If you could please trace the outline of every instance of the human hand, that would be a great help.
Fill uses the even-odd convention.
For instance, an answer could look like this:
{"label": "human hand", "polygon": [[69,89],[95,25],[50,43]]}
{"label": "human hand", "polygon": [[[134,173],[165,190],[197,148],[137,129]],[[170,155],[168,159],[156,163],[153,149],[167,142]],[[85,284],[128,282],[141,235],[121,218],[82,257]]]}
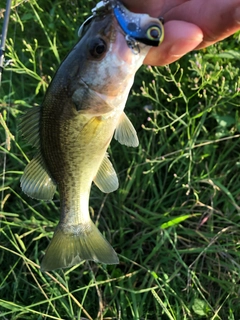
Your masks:
{"label": "human hand", "polygon": [[177,60],[191,50],[203,48],[222,40],[240,30],[240,0],[163,0],[123,0],[123,3],[132,11],[146,13],[156,17],[162,16],[165,22],[164,27],[165,37],[163,42],[158,48],[151,48],[144,62],[146,64],[155,65],[159,66],[169,64]]}

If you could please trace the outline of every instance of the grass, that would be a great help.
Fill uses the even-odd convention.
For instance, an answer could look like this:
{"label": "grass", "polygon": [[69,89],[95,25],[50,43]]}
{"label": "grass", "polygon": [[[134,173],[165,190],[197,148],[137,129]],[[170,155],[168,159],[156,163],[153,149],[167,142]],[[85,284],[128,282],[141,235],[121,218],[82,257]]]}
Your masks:
{"label": "grass", "polygon": [[0,122],[1,182],[0,285],[0,318],[5,319],[173,319],[193,319],[238,320],[240,312],[239,286],[240,250],[240,210],[239,153],[240,121],[239,34],[205,50],[191,53],[172,65],[160,68],[142,67],[138,73],[125,110],[136,127],[141,145],[135,149],[124,147],[113,141],[109,153],[119,175],[120,189],[111,194],[105,195],[93,186],[90,200],[92,217],[119,254],[120,264],[115,266],[106,266],[87,261],[66,270],[42,273],[39,265],[59,218],[59,198],[57,194],[51,203],[31,199],[24,195],[19,186],[19,181],[28,159],[32,157],[34,151],[23,140],[17,130],[19,118],[26,109],[41,102],[47,87],[59,63],[77,39],[77,28],[88,15],[94,4],[90,1],[32,1],[22,2],[18,0],[13,3],[9,29],[6,58],[9,63],[4,70],[0,101],[1,115]]}

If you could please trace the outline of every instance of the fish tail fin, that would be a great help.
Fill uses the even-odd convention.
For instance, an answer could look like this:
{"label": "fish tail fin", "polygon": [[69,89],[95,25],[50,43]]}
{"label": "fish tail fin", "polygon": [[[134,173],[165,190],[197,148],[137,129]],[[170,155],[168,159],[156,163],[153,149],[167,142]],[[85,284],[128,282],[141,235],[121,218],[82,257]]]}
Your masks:
{"label": "fish tail fin", "polygon": [[83,260],[91,260],[106,264],[117,264],[119,261],[116,253],[112,247],[103,236],[91,220],[89,222],[81,225],[66,227],[59,224],[54,234],[53,238],[48,247],[45,255],[40,266],[42,271],[48,271],[60,268],[70,267],[81,262]]}

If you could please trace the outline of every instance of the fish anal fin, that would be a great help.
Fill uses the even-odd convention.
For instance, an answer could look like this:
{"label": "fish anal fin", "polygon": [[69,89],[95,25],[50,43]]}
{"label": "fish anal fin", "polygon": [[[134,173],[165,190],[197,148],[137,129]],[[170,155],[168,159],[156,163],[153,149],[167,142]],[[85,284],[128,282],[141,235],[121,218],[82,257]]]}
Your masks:
{"label": "fish anal fin", "polygon": [[70,267],[79,263],[83,260],[91,260],[106,264],[117,264],[119,261],[116,253],[91,220],[89,222],[81,225],[71,226],[66,226],[58,225],[53,237],[47,249],[41,264],[41,271],[49,271],[57,269]]}
{"label": "fish anal fin", "polygon": [[127,146],[133,147],[137,147],[139,144],[139,142],[136,131],[131,122],[128,118],[124,112],[123,112],[119,120],[118,125],[116,128],[114,138],[120,143]]}
{"label": "fish anal fin", "polygon": [[49,175],[45,166],[44,162],[40,153],[38,153],[28,164],[25,169],[20,181],[21,183],[21,187],[24,193],[25,193],[30,197],[37,199],[44,200],[51,200],[56,190],[56,184]]}
{"label": "fish anal fin", "polygon": [[118,189],[119,185],[117,175],[113,167],[113,166],[108,157],[108,156],[107,152],[100,166],[96,176],[93,181],[101,191],[105,193],[109,193],[114,191]]}

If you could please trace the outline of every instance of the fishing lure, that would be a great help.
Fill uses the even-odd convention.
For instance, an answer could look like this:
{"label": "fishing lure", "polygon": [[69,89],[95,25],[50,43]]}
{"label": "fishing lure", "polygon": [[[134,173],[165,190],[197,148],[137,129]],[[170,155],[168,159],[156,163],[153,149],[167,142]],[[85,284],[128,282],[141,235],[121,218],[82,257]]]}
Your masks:
{"label": "fishing lure", "polygon": [[[149,46],[158,46],[162,42],[164,35],[163,18],[150,18],[148,14],[140,14],[129,11],[120,1],[112,0],[103,0],[98,3],[92,10],[92,14],[80,27],[78,32],[78,36],[81,37],[90,23],[94,16],[107,14],[111,8],[119,24],[125,35],[125,39],[128,45],[134,53],[139,54],[139,48],[138,43],[140,42]],[[146,20],[149,22],[146,25]]]}

